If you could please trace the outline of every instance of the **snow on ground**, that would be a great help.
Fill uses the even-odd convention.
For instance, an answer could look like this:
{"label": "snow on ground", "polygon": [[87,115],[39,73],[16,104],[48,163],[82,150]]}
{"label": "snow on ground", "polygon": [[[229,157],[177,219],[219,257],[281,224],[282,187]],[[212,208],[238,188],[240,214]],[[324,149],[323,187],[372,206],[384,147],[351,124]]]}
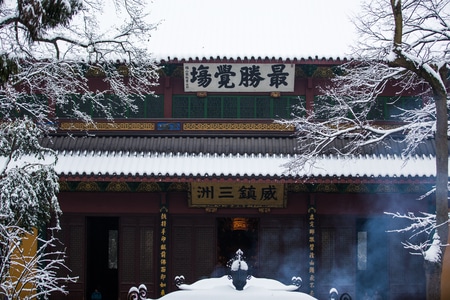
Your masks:
{"label": "snow on ground", "polygon": [[186,300],[190,299],[203,300],[231,300],[229,299],[238,300],[244,299],[247,300],[266,300],[270,299],[301,300],[314,300],[315,298],[307,294],[296,291],[298,286],[292,285],[285,285],[278,281],[272,279],[251,277],[242,291],[235,290],[231,280],[226,276],[218,278],[202,279],[190,285],[184,284],[179,286],[180,290],[168,294],[160,298],[160,300]]}

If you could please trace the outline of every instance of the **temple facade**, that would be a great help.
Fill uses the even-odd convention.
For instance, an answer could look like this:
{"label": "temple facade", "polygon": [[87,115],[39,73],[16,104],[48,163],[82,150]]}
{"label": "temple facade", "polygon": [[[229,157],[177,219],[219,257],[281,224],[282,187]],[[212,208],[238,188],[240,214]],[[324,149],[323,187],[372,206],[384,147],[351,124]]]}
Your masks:
{"label": "temple facade", "polygon": [[[384,145],[362,148],[359,155],[346,158],[327,152],[317,160],[317,167],[305,168],[304,173],[294,173],[284,166],[297,155],[295,128],[278,124],[275,120],[290,118],[295,104],[301,103],[311,109],[318,105],[317,97],[343,60],[314,58],[286,60],[265,58],[235,59],[211,59],[169,60],[161,63],[159,84],[139,106],[138,111],[118,115],[112,124],[98,117],[94,127],[64,117],[64,112],[58,112],[58,132],[42,143],[58,151],[57,171],[60,177],[59,199],[62,210],[60,239],[64,242],[72,275],[80,279],[67,287],[70,294],[63,299],[89,299],[95,288],[102,292],[104,299],[126,299],[129,288],[141,283],[146,284],[148,297],[157,298],[177,289],[173,278],[182,274],[188,284],[203,278],[223,276],[228,262],[239,248],[243,251],[251,274],[256,277],[266,277],[289,283],[294,275],[302,278],[301,291],[320,299],[327,298],[331,286],[360,300],[365,295],[381,295],[383,299],[425,299],[425,280],[422,257],[411,255],[400,243],[410,236],[387,232],[404,225],[384,212],[435,212],[433,197],[416,200],[434,185],[434,142],[430,141],[420,146],[414,159],[405,164],[400,155],[404,145],[393,140]],[[398,107],[389,101],[396,93],[393,86],[381,98],[373,120],[384,126],[395,126],[399,122],[391,117]],[[94,73],[89,76],[93,85],[101,85],[101,74]],[[405,102],[410,99],[415,95],[404,95]],[[415,105],[421,105],[421,99],[415,99]]]}

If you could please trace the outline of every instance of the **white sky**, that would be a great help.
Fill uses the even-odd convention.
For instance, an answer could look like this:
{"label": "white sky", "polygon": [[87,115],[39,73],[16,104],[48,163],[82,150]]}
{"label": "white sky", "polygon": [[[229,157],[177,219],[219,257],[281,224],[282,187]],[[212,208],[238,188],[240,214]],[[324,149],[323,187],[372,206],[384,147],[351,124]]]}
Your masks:
{"label": "white sky", "polygon": [[329,57],[338,57],[349,56],[349,46],[355,38],[354,26],[349,20],[358,10],[363,0],[279,0],[275,1],[259,0],[155,0],[149,6],[151,11],[150,15],[152,22],[163,21],[158,30],[152,32],[151,43],[152,50],[156,58],[175,57],[180,58],[209,56],[218,57],[271,56],[280,57],[306,57],[310,56]]}

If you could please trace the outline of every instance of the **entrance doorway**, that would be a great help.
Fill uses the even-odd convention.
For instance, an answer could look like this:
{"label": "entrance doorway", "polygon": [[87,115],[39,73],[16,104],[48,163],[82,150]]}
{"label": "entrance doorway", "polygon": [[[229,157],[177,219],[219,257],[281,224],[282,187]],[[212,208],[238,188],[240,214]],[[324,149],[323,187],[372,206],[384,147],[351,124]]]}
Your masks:
{"label": "entrance doorway", "polygon": [[102,295],[102,299],[106,300],[111,299],[118,299],[118,229],[119,219],[116,217],[87,217],[87,239],[86,243],[87,247],[86,290],[86,299],[90,300],[93,292],[97,289]]}
{"label": "entrance doorway", "polygon": [[244,254],[245,260],[249,266],[249,274],[256,275],[257,268],[258,248],[258,238],[259,218],[245,218],[238,217],[234,218],[217,218],[217,249],[218,265],[213,275],[218,277],[226,274],[227,268],[227,264],[235,255],[237,250],[241,249]]}

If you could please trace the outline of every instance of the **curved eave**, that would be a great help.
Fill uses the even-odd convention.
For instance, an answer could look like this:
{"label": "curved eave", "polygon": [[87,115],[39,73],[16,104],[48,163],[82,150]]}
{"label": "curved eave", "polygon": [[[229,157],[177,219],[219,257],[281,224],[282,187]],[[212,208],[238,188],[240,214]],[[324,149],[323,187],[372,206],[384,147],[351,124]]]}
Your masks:
{"label": "curved eave", "polygon": [[274,176],[242,175],[238,176],[216,175],[209,176],[198,174],[197,175],[191,174],[172,175],[152,174],[137,175],[127,174],[84,174],[60,174],[59,176],[61,181],[86,181],[109,182],[181,182],[185,183],[205,181],[218,182],[242,182],[249,181],[257,183],[304,184],[414,184],[418,183],[423,184],[435,184],[435,177],[419,176],[389,177],[347,177],[329,176],[307,177],[299,178],[291,176]]}
{"label": "curved eave", "polygon": [[315,56],[299,57],[267,56],[263,57],[259,56],[255,57],[256,56],[247,57],[249,56],[215,56],[217,57],[211,56],[197,56],[193,57],[169,57],[160,60],[160,64],[167,64],[190,63],[207,62],[211,63],[213,62],[236,63],[281,63],[304,64],[331,65],[342,64],[352,59],[350,58],[342,57],[323,57]]}

